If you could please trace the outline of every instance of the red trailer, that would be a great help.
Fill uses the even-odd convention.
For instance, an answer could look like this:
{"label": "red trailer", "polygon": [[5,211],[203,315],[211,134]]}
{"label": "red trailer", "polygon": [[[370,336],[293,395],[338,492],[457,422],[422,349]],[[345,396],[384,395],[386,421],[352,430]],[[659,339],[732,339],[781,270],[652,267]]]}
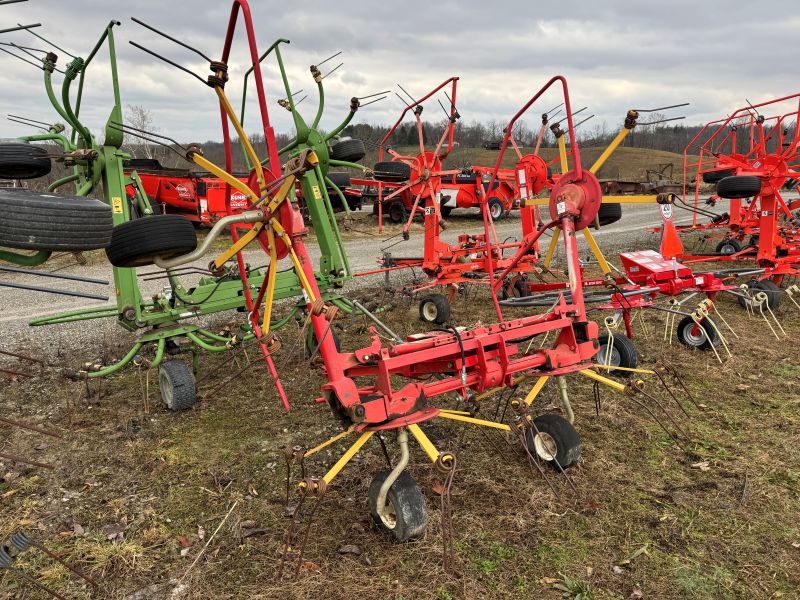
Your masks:
{"label": "red trailer", "polygon": [[[248,209],[249,203],[245,195],[236,189],[231,189],[230,198],[230,212],[226,205],[226,186],[224,182],[209,172],[163,167],[157,159],[134,159],[125,162],[125,177],[138,177],[149,199],[162,214],[181,214],[198,226],[211,226],[222,217]],[[329,173],[328,176],[332,183],[341,189],[350,210],[360,209],[362,201],[362,193],[351,186],[349,176],[345,173]],[[334,211],[343,210],[339,196],[329,189],[329,193]],[[131,209],[135,212],[138,206],[133,202],[134,188],[130,184],[126,189]],[[246,184],[248,180],[249,172],[233,172],[235,177]],[[298,185],[298,199],[302,201],[302,191]]]}

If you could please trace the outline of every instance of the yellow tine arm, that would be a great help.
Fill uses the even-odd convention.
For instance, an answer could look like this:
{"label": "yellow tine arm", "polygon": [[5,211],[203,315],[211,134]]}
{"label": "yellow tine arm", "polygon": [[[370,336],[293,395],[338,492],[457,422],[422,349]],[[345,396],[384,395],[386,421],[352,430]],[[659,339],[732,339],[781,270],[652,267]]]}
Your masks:
{"label": "yellow tine arm", "polygon": [[267,206],[267,210],[272,213],[276,211],[278,207],[287,197],[290,190],[294,187],[296,180],[296,176],[291,175],[284,180],[280,187]]}
{"label": "yellow tine arm", "polygon": [[355,429],[355,425],[351,425],[349,428],[326,441],[311,449],[306,451],[303,456],[304,458],[310,456],[314,454],[345,437],[352,433]]}
{"label": "yellow tine arm", "polygon": [[624,128],[619,132],[615,138],[603,152],[589,169],[591,173],[596,174],[597,172],[603,165],[620,144],[630,132],[632,129]]}
{"label": "yellow tine arm", "polygon": [[603,196],[602,202],[605,203],[634,204],[648,204],[657,202],[657,195],[609,195],[607,196]]}
{"label": "yellow tine arm", "polygon": [[605,377],[590,369],[583,369],[585,370],[578,371],[578,373],[588,378],[595,380],[619,392],[624,392],[625,388],[625,385]]}
{"label": "yellow tine arm", "polygon": [[289,254],[295,268],[296,274],[301,285],[308,297],[308,302],[313,303],[316,299],[315,295],[303,270],[302,266],[294,250],[289,236],[285,235],[285,231],[281,225],[275,219],[271,219],[270,224],[285,243],[289,251]]}
{"label": "yellow tine arm", "polygon": [[649,369],[645,369],[633,368],[599,364],[592,365],[594,369],[604,369],[608,371],[612,370],[617,371],[623,371],[635,373],[648,374],[652,375],[655,374],[655,371]]}
{"label": "yellow tine arm", "polygon": [[507,424],[484,420],[452,413],[440,413],[439,417],[481,426],[510,431],[511,429]]}
{"label": "yellow tine arm", "polygon": [[408,424],[408,430],[410,431],[422,448],[432,462],[436,462],[437,459],[440,453],[423,431],[417,424]]}
{"label": "yellow tine arm", "polygon": [[214,260],[214,267],[218,269],[222,267],[231,258],[255,239],[264,227],[264,223],[258,222],[244,235],[237,240],[237,242],[230,247],[218,257]]}
{"label": "yellow tine arm", "polygon": [[534,385],[527,395],[524,401],[526,405],[530,406],[535,399],[538,395],[548,380],[550,376],[541,376]]}
{"label": "yellow tine arm", "polygon": [[562,174],[567,173],[569,169],[567,157],[567,152],[566,148],[565,135],[558,136],[558,144],[561,169]]}
{"label": "yellow tine arm", "polygon": [[259,198],[247,185],[221,168],[206,159],[197,153],[193,153],[192,159],[198,166],[212,173],[233,187],[247,196],[251,203],[257,202]]}
{"label": "yellow tine arm", "polygon": [[558,243],[560,235],[560,229],[554,229],[552,237],[545,257],[544,264],[545,268],[550,268]]}
{"label": "yellow tine arm", "polygon": [[223,107],[239,136],[240,140],[243,144],[246,151],[256,172],[260,191],[264,191],[266,184],[261,163],[230,104],[223,89],[217,86],[215,90],[220,101]]}
{"label": "yellow tine arm", "polygon": [[345,453],[337,462],[323,477],[326,484],[330,484],[332,481],[371,437],[374,433],[374,431],[365,431],[358,439]]}
{"label": "yellow tine arm", "polygon": [[595,239],[588,227],[582,230],[582,232],[595,257],[598,261],[600,267],[604,274],[610,273],[611,269]]}
{"label": "yellow tine arm", "polygon": [[271,312],[274,298],[274,294],[277,276],[278,265],[276,244],[273,230],[268,227],[267,234],[270,256],[270,262],[264,307],[264,315],[262,325],[262,333],[265,334],[269,332],[271,321]]}

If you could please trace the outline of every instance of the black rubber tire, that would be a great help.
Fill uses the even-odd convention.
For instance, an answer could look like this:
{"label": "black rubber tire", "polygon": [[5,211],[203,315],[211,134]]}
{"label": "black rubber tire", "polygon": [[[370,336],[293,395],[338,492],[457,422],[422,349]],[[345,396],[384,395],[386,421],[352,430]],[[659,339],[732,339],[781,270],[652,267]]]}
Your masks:
{"label": "black rubber tire", "polygon": [[501,293],[501,299],[505,300],[509,298],[520,298],[527,297],[531,295],[529,287],[525,283],[525,282],[518,279],[510,284],[503,286],[500,291]]}
{"label": "black rubber tire", "polygon": [[361,160],[365,157],[366,153],[364,142],[358,139],[348,139],[337,142],[331,146],[330,157],[332,159],[355,163]]}
{"label": "black rubber tire", "polygon": [[44,193],[36,193],[22,188],[0,189],[0,246],[27,250],[81,251],[105,248],[111,242],[113,225],[111,208],[102,201],[93,198],[78,196],[66,196]]}
{"label": "black rubber tire", "polygon": [[448,218],[450,215],[454,207],[450,207],[440,206],[440,210],[442,218]]}
{"label": "black rubber tire", "polygon": [[445,323],[449,320],[451,313],[451,308],[447,298],[441,294],[430,294],[425,296],[420,300],[419,307],[419,317],[422,322],[427,323],[432,323],[440,325]]}
{"label": "black rubber tire", "polygon": [[499,221],[505,216],[506,212],[505,207],[500,199],[494,197],[490,197],[487,202],[488,209],[493,221]]}
{"label": "black rubber tire", "polygon": [[18,142],[6,142],[0,143],[0,179],[31,179],[41,177],[50,173],[52,164],[45,147],[20,141]]}
{"label": "black rubber tire", "polygon": [[[306,335],[305,344],[305,354],[306,358],[310,358],[314,354],[318,354],[316,334],[310,323],[309,323]],[[340,338],[334,329],[329,328],[327,335],[332,335],[337,352],[341,352],[341,343]]]}
{"label": "black rubber tire", "polygon": [[192,222],[182,215],[156,215],[126,222],[114,227],[111,242],[105,250],[111,265],[118,267],[133,267],[151,265],[156,257],[166,259],[193,251],[197,245],[197,235]]}
{"label": "black rubber tire", "polygon": [[398,161],[384,161],[375,164],[373,170],[375,180],[390,182],[401,182],[408,181],[411,175],[411,168],[408,164]]}
{"label": "black rubber tire", "polygon": [[[762,291],[767,294],[767,305],[772,312],[776,310],[780,307],[783,292],[781,288],[771,280],[750,280],[747,285],[751,289]],[[737,299],[740,305],[745,309],[751,301],[738,295]]]}
{"label": "black rubber tire", "polygon": [[761,187],[761,179],[756,176],[731,176],[720,180],[717,184],[717,195],[722,198],[731,199],[739,199],[752,197],[760,193]]}
{"label": "black rubber tire", "polygon": [[[614,334],[611,341],[612,347],[611,366],[615,366],[633,369],[637,368],[638,364],[638,352],[633,342],[624,335],[618,334]],[[606,349],[609,343],[609,334],[599,336],[598,340],[600,348],[595,358],[595,362],[601,364],[605,364]],[[611,374],[624,377],[630,377],[634,372],[618,369],[603,370]]]}
{"label": "black rubber tire", "polygon": [[618,221],[622,218],[622,206],[618,203],[601,203],[600,207],[598,211],[597,218],[601,227],[612,224]]}
{"label": "black rubber tire", "polygon": [[196,403],[196,390],[194,377],[188,365],[183,360],[171,360],[162,363],[159,369],[159,386],[163,402],[168,409],[177,412],[191,409]]}
{"label": "black rubber tire", "polygon": [[702,174],[702,179],[704,183],[717,183],[723,179],[730,176],[734,174],[734,169],[723,169],[725,170],[711,171]]}
{"label": "black rubber tire", "polygon": [[[326,177],[337,187],[341,190],[350,186],[351,179],[349,173],[335,172],[329,172]],[[330,188],[330,185],[326,186]]]}
{"label": "black rubber tire", "polygon": [[[534,456],[546,461],[554,470],[566,469],[577,463],[581,455],[581,440],[576,428],[565,418],[552,412],[535,417],[533,421],[540,435],[545,434],[550,439],[537,438],[533,429],[526,430],[526,442],[529,452]],[[555,444],[555,448],[548,447],[550,440]]]}
{"label": "black rubber tire", "polygon": [[738,240],[731,238],[722,241],[717,245],[715,250],[718,254],[727,255],[731,255],[741,251],[742,247],[741,243]]}
{"label": "black rubber tire", "polygon": [[393,200],[390,204],[387,211],[386,211],[389,217],[390,222],[397,224],[406,222],[408,214],[402,202],[398,200]]}
{"label": "black rubber tire", "polygon": [[686,346],[703,350],[709,350],[719,342],[719,334],[716,327],[708,325],[705,321],[710,320],[714,324],[712,317],[706,317],[698,324],[701,329],[706,332],[706,337],[701,334],[693,335],[692,331],[694,328],[695,322],[691,316],[687,315],[681,319],[677,326],[677,337],[680,342]]}
{"label": "black rubber tire", "polygon": [[423,535],[427,526],[428,518],[427,506],[423,493],[414,479],[407,471],[402,471],[390,488],[387,494],[387,500],[393,508],[395,516],[395,523],[385,523],[378,513],[377,501],[381,486],[390,474],[391,470],[383,470],[375,474],[369,486],[369,502],[371,515],[378,528],[388,534],[396,543],[403,543]]}

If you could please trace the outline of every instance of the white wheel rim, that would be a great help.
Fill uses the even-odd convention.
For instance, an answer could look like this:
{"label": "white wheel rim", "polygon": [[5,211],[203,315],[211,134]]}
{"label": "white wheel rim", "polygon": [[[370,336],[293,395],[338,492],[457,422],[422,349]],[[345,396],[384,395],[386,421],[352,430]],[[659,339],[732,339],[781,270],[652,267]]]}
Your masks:
{"label": "white wheel rim", "polygon": [[553,437],[547,433],[540,431],[534,438],[534,447],[538,457],[548,462],[554,460],[557,454],[557,445]]}
{"label": "white wheel rim", "polygon": [[498,219],[502,212],[502,206],[498,204],[493,204],[490,208],[490,212],[493,219]]}
{"label": "white wheel rim", "polygon": [[730,255],[735,253],[736,249],[734,245],[732,244],[726,243],[728,244],[724,244],[721,248],[721,254],[726,255]]}
{"label": "white wheel rim", "polygon": [[434,321],[438,315],[438,310],[436,306],[433,302],[427,302],[423,304],[423,314],[427,321]]}
{"label": "white wheel rim", "polygon": [[617,367],[621,365],[621,355],[615,346],[611,347],[609,362],[605,362],[609,352],[607,343],[601,346],[597,356],[597,360],[598,364]]}
{"label": "white wheel rim", "polygon": [[393,503],[387,499],[386,505],[383,511],[380,511],[379,516],[384,526],[391,530],[395,529],[397,525],[396,509]]}
{"label": "white wheel rim", "polygon": [[692,333],[695,326],[694,322],[687,324],[684,328],[683,336],[690,346],[700,346],[706,341],[706,337],[704,329],[701,325],[697,324],[697,333]]}
{"label": "white wheel rim", "polygon": [[169,378],[165,371],[161,370],[159,374],[159,385],[163,401],[166,406],[171,407],[173,402],[174,394],[173,387]]}

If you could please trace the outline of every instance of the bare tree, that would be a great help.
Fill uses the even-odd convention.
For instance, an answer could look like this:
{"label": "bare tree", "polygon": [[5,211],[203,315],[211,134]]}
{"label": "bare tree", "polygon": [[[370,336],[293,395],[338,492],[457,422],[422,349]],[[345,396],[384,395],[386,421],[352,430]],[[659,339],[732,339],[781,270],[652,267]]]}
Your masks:
{"label": "bare tree", "polygon": [[[126,105],[124,117],[124,123],[132,128],[149,132],[157,133],[161,130],[154,125],[154,120],[151,111],[140,105]],[[135,157],[137,157],[137,151],[142,153],[146,158],[151,159],[154,157],[154,148],[151,144],[131,135],[125,135],[126,139],[125,148]]]}

